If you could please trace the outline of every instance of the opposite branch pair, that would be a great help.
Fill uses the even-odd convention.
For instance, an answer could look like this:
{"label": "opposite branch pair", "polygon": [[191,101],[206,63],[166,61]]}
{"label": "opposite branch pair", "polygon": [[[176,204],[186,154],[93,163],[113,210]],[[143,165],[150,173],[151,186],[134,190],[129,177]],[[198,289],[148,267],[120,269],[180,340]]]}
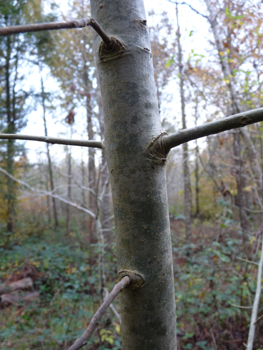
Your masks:
{"label": "opposite branch pair", "polygon": [[[263,108],[261,108],[241,113],[231,116],[215,121],[207,123],[203,125],[192,128],[181,130],[173,134],[169,135],[163,137],[164,146],[167,153],[173,148],[178,146],[184,143],[214,134],[241,127],[263,121]],[[13,139],[28,140],[58,144],[71,145],[89,147],[93,147],[103,149],[103,142],[91,140],[87,141],[46,137],[26,135],[6,134],[0,134],[0,139]]]}

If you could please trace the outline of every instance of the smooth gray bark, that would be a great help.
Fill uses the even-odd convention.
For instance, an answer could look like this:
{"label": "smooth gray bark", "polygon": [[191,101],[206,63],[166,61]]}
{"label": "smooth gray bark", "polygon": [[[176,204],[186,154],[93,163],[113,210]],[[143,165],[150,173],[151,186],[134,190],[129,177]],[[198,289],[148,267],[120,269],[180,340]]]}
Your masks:
{"label": "smooth gray bark", "polygon": [[155,86],[150,45],[146,23],[146,16],[142,0],[128,0],[102,1],[91,0],[92,15],[108,34],[118,39],[112,47],[103,45],[98,35],[94,36],[94,49],[101,87],[105,127],[105,147],[112,188],[117,238],[117,248],[118,270],[120,277],[134,273],[143,276],[145,284],[135,289],[126,288],[121,294],[123,350],[176,350],[176,324],[174,282],[166,187],[165,154],[150,154],[151,147],[162,133]]}

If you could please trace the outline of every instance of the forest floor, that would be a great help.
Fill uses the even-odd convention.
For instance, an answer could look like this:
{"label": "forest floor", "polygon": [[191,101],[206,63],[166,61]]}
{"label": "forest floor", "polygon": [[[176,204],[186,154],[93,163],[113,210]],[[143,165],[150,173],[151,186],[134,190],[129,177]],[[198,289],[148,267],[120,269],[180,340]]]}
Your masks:
{"label": "forest floor", "polygon": [[[73,231],[65,238],[63,230],[54,231],[43,227],[40,231],[32,230],[23,235],[20,231],[11,236],[6,234],[0,245],[1,262],[0,271],[0,282],[11,287],[20,282],[22,289],[2,294],[0,306],[0,348],[4,350],[55,349],[66,349],[83,331],[101,302],[98,257],[101,248],[99,244],[93,244],[91,248],[85,240]],[[241,237],[234,225],[226,227],[207,221],[193,220],[192,243],[185,242],[183,219],[171,220],[176,298],[177,306],[179,350],[185,349],[200,350],[226,350],[245,349],[252,303],[255,291],[256,266],[242,261]],[[89,343],[89,349],[109,350],[121,350],[121,324],[110,308]],[[106,248],[105,265],[108,291],[113,287],[116,277],[116,264],[115,245]],[[263,317],[258,322],[255,344],[255,350],[263,350],[263,335],[261,331],[263,324]],[[118,300],[113,304],[119,313]],[[262,302],[259,315],[263,314]]]}

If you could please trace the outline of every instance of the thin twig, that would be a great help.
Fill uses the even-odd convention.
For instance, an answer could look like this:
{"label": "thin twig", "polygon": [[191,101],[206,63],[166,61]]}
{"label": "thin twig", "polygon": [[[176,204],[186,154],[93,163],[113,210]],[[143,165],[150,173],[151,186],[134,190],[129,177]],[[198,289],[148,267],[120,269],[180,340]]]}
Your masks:
{"label": "thin twig", "polygon": [[59,144],[75,146],[91,147],[103,149],[103,143],[100,141],[90,140],[84,141],[86,140],[67,139],[50,137],[46,136],[25,135],[14,134],[10,134],[0,133],[0,139],[14,139],[32,141],[45,142],[51,144]]}
{"label": "thin twig", "polygon": [[[121,317],[117,310],[116,309],[112,303],[110,306],[110,307],[115,315],[118,319],[120,324],[122,323],[121,321]],[[105,293],[105,297],[107,298],[109,294],[108,290],[105,288],[104,289]]]}
{"label": "thin twig", "polygon": [[112,302],[116,297],[125,287],[129,285],[130,281],[130,277],[126,276],[121,279],[121,281],[116,284],[113,289],[108,295],[107,297],[94,315],[89,324],[89,325],[84,333],[75,342],[68,350],[76,350],[80,349],[87,344],[87,342],[96,328],[99,322]]}
{"label": "thin twig", "polygon": [[242,309],[252,309],[252,307],[250,306],[243,306],[230,303],[231,306],[236,307]]}
{"label": "thin twig", "polygon": [[262,315],[259,317],[258,318],[255,323],[256,324],[259,320],[263,318],[263,315]]}
{"label": "thin twig", "polygon": [[189,4],[185,2],[180,2],[174,1],[176,2],[169,0],[167,0],[171,3],[181,5],[186,5],[193,11],[197,14],[207,19],[209,18],[205,15],[204,15],[194,8]]}
{"label": "thin twig", "polygon": [[236,259],[244,262],[258,266],[258,263],[248,260],[242,258],[236,257]]}
{"label": "thin twig", "polygon": [[4,173],[6,175],[14,181],[24,186],[33,192],[37,193],[43,196],[49,196],[59,200],[67,204],[85,212],[89,214],[91,217],[96,218],[96,215],[90,210],[82,207],[76,203],[69,201],[58,195],[56,195],[51,192],[36,189],[32,187],[28,184],[27,183],[16,178],[0,167],[0,172]]}
{"label": "thin twig", "polygon": [[256,291],[253,305],[251,317],[250,326],[247,344],[247,350],[252,350],[253,348],[254,337],[255,333],[257,318],[259,302],[260,302],[261,290],[262,279],[263,261],[263,235],[262,237],[262,244],[261,255],[258,268],[257,281]]}

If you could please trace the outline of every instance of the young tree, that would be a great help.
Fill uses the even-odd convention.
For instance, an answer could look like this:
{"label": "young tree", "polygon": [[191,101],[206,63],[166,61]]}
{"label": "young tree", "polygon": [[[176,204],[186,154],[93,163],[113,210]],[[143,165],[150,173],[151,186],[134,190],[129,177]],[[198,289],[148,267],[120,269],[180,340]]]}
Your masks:
{"label": "young tree", "polygon": [[[118,275],[120,279],[128,276],[131,282],[122,292],[121,298],[122,314],[122,337],[124,350],[176,349],[176,321],[171,242],[169,228],[169,217],[166,184],[165,161],[170,149],[188,141],[263,120],[263,109],[241,113],[231,117],[190,129],[186,129],[171,135],[162,131],[158,107],[158,103],[154,79],[151,51],[143,0],[113,1],[91,0],[92,17],[102,26],[103,30],[92,20],[75,21],[67,24],[68,27],[92,25],[98,34],[94,33],[94,51],[101,89],[104,114],[105,140],[101,144],[97,144],[98,148],[104,147],[109,170],[112,189],[117,238]],[[79,347],[73,345],[70,349],[78,349],[85,345],[83,341]],[[89,144],[95,146],[94,142]]]}

